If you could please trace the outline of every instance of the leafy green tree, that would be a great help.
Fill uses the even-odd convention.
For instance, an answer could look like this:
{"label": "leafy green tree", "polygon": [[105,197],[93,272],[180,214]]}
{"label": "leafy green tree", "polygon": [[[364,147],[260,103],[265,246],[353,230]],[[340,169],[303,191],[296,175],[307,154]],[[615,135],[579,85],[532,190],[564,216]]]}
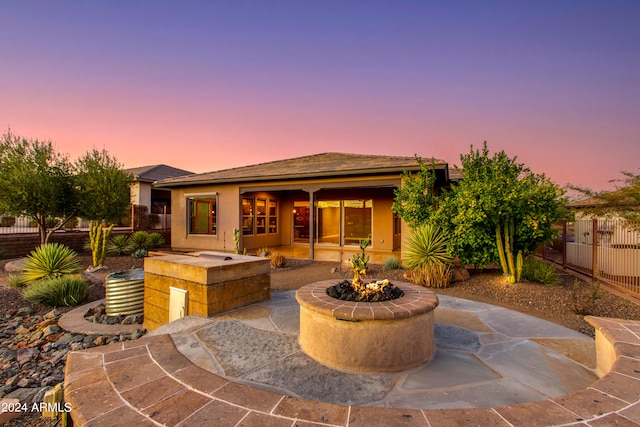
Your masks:
{"label": "leafy green tree", "polygon": [[[463,263],[483,267],[490,263],[500,263],[504,273],[509,273],[513,282],[517,281],[514,255],[532,253],[541,243],[552,239],[556,233],[553,224],[563,216],[563,190],[542,174],[535,174],[502,151],[490,157],[486,142],[481,150],[474,150],[472,145],[469,153],[460,157],[462,179],[440,198],[436,221],[449,233],[453,246],[452,251]],[[499,249],[502,245],[502,257]]]}
{"label": "leafy green tree", "polygon": [[130,191],[131,177],[121,169],[119,164],[104,151],[92,150],[72,164],[67,157],[56,152],[52,142],[28,139],[14,135],[9,129],[0,140],[0,185],[3,190],[0,194],[0,211],[15,215],[24,215],[34,220],[38,225],[41,243],[47,243],[52,233],[61,228],[72,219],[78,217],[98,221],[116,221],[121,218],[130,201]]}
{"label": "leafy green tree", "polygon": [[119,163],[104,150],[100,151],[94,149],[77,160],[75,166],[76,174],[75,178],[78,194],[78,209],[82,218],[90,220],[97,220],[110,223],[115,223],[122,219],[123,214],[131,202],[130,189],[132,178],[122,167]]}
{"label": "leafy green tree", "polygon": [[607,191],[595,192],[589,189],[582,187],[570,185],[569,188],[591,198],[592,203],[588,206],[582,209],[584,213],[596,216],[619,216],[630,221],[640,221],[640,174],[636,175],[630,172],[622,172],[624,178],[610,181],[616,183],[616,191]]}
{"label": "leafy green tree", "polygon": [[438,198],[435,193],[435,188],[436,176],[433,163],[430,168],[423,159],[416,157],[421,169],[414,173],[407,171],[403,172],[402,177],[402,186],[398,188],[394,191],[394,201],[391,209],[413,229],[417,229],[422,224],[429,221],[436,211],[437,203]]}
{"label": "leafy green tree", "polygon": [[[17,136],[9,130],[0,139],[0,189],[0,210],[16,216],[21,215],[27,216],[38,224],[41,243],[46,243],[53,232],[62,227],[77,214],[78,196],[73,179],[73,167],[68,158],[57,153],[51,141],[30,140]],[[57,219],[53,227],[49,227],[52,217]]]}

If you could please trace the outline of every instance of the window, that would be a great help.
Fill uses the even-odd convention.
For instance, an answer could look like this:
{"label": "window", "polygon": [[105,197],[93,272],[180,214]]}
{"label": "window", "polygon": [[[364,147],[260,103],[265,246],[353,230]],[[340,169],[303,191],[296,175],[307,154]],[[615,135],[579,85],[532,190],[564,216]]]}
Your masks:
{"label": "window", "polygon": [[277,204],[277,200],[270,200],[269,203],[268,222],[269,220],[269,229],[268,231],[270,234],[277,233],[278,227],[277,214],[278,216]]}
{"label": "window", "polygon": [[250,235],[254,234],[254,200],[250,198],[242,198],[242,221],[243,235]]}
{"label": "window", "polygon": [[267,207],[267,201],[264,199],[258,199],[255,201],[256,211],[256,234],[266,234]]}
{"label": "window", "polygon": [[217,198],[188,198],[189,214],[189,234],[201,234],[216,235],[217,229],[217,216],[216,212],[217,204]]}

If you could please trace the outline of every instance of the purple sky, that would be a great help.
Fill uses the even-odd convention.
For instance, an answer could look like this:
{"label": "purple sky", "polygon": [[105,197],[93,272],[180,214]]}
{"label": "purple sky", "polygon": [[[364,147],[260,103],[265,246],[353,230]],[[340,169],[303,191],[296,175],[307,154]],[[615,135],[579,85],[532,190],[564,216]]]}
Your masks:
{"label": "purple sky", "polygon": [[526,2],[502,1],[234,1],[216,2],[174,1],[15,1],[3,2],[0,14],[0,127],[29,138],[50,139],[73,160],[93,147],[109,151],[126,167],[164,163],[197,173],[328,151],[433,157],[459,164],[459,156],[486,140],[491,151],[503,150],[538,173],[545,173],[561,186],[569,182],[597,189],[609,188],[608,180],[621,177],[620,171],[640,172],[640,1],[564,0]]}

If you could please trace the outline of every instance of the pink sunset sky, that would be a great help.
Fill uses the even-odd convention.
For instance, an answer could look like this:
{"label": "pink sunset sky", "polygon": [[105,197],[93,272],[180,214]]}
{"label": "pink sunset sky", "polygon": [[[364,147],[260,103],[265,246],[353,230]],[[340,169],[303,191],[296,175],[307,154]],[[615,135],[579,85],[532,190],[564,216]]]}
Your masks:
{"label": "pink sunset sky", "polygon": [[187,2],[150,1],[4,1],[0,15],[0,126],[21,136],[54,141],[58,150],[74,159],[93,148],[106,149],[127,168],[162,163],[198,173],[329,151],[370,154],[434,157],[459,165],[459,156],[487,140],[490,151],[504,150],[537,173],[544,173],[559,185],[580,184],[598,190],[611,188],[610,179],[621,178],[620,171],[640,172],[640,3],[636,0],[588,1],[279,1]]}

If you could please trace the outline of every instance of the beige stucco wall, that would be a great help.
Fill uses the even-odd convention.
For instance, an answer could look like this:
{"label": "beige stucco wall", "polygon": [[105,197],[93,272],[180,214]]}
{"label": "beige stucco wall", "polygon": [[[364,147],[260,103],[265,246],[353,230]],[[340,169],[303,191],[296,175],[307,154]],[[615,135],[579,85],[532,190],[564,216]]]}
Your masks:
{"label": "beige stucco wall", "polygon": [[150,207],[151,203],[151,183],[137,182],[132,183],[130,188],[131,196],[131,203],[135,205],[140,205]]}
{"label": "beige stucco wall", "polygon": [[[308,200],[309,195],[301,190],[293,192],[292,187],[302,188],[306,190],[319,188],[323,185],[341,183],[346,187],[365,184],[381,179],[380,177],[354,178],[348,182],[332,178],[317,180],[301,180],[294,183],[289,182],[280,190],[281,182],[264,182],[259,185],[272,191],[260,191],[242,190],[245,194],[240,194],[241,186],[236,184],[200,186],[189,188],[172,189],[172,247],[178,250],[212,250],[233,252],[234,248],[232,229],[241,227],[241,197],[246,197],[278,200],[278,233],[252,236],[243,236],[241,248],[245,248],[249,251],[264,247],[286,246],[292,244],[292,220],[293,200]],[[391,188],[361,188],[341,189],[333,188],[316,192],[315,200],[339,200],[365,198],[373,200],[372,223],[372,240],[371,249],[378,251],[391,251],[399,247],[399,238],[393,234],[393,213],[391,209],[393,197]],[[218,194],[218,236],[196,235],[189,235],[187,227],[187,197],[202,196]],[[385,180],[397,178],[385,176]],[[241,188],[247,187],[246,182]]]}
{"label": "beige stucco wall", "polygon": [[[233,229],[239,227],[240,209],[240,200],[239,189],[237,185],[214,185],[172,190],[172,248],[184,250],[212,250],[234,252]],[[217,218],[217,236],[188,234],[187,204],[187,198],[198,196],[211,196],[218,195]]]}

